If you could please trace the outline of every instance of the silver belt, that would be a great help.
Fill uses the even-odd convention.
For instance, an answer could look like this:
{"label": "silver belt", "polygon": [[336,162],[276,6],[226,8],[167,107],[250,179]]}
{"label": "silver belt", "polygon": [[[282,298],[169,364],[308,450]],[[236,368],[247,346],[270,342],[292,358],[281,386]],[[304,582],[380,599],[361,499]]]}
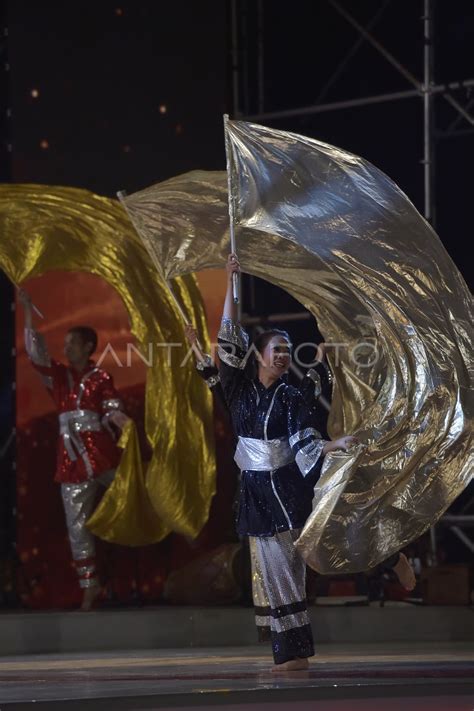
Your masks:
{"label": "silver belt", "polygon": [[253,438],[243,437],[239,437],[234,459],[241,470],[260,471],[273,471],[294,462],[294,455],[289,445],[287,437],[270,440],[264,440]]}
{"label": "silver belt", "polygon": [[78,433],[88,431],[100,431],[102,428],[99,414],[93,411],[76,409],[71,411],[60,413],[59,417],[60,431],[66,450],[71,461],[75,461],[77,457],[74,447],[79,455],[84,458],[87,452],[86,448]]}

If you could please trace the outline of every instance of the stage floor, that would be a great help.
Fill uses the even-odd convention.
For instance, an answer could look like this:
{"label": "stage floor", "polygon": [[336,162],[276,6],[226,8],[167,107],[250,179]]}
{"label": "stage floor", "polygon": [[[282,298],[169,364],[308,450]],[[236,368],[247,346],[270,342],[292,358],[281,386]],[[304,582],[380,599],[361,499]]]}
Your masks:
{"label": "stage floor", "polygon": [[435,644],[321,645],[308,671],[277,675],[271,672],[271,660],[268,647],[206,648],[191,650],[128,651],[109,653],[42,655],[0,658],[0,710],[15,708],[79,709],[89,711],[96,709],[130,710],[178,708],[225,708],[229,711],[257,709],[303,711],[316,708],[320,711],[399,711],[471,711],[474,707],[474,652],[472,644],[465,643]]}

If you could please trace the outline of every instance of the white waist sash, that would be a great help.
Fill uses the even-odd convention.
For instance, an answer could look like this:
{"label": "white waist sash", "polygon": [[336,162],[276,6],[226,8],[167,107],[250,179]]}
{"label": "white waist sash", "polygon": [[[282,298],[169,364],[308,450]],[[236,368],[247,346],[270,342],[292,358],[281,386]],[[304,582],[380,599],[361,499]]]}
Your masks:
{"label": "white waist sash", "polygon": [[238,442],[234,456],[234,460],[242,471],[246,470],[257,471],[273,471],[294,462],[294,455],[289,445],[287,437],[270,440],[264,440],[240,436]]}

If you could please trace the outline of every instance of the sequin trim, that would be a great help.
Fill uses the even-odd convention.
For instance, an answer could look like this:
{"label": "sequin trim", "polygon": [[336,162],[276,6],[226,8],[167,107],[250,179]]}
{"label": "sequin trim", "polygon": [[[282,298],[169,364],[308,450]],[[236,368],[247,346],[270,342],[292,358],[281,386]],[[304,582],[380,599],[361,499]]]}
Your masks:
{"label": "sequin trim", "polygon": [[60,433],[69,432],[100,431],[101,427],[99,414],[92,410],[78,409],[76,410],[70,410],[59,414]]}
{"label": "sequin trim", "polygon": [[334,377],[332,372],[329,366],[324,362],[321,363],[321,364],[324,368],[326,372],[326,374],[329,384],[332,384]]}
{"label": "sequin trim", "polygon": [[273,470],[270,474],[271,484],[273,492],[279,503],[283,513],[287,521],[288,527],[290,531],[293,527],[289,515],[277,491],[274,481],[274,474]]}
{"label": "sequin trim", "polygon": [[232,343],[244,352],[248,349],[249,341],[248,335],[239,323],[234,322],[231,318],[223,317],[218,334],[218,338],[229,343]]}
{"label": "sequin trim", "polygon": [[306,377],[310,378],[315,384],[319,384],[320,386],[320,377],[316,370],[314,368],[310,368],[306,373]]}
{"label": "sequin trim", "polygon": [[92,479],[94,472],[87,451],[86,447],[79,435],[80,432],[89,431],[101,431],[100,417],[96,412],[89,410],[83,410],[78,409],[59,414],[60,433],[70,461],[77,461],[77,454],[81,457],[84,463],[88,477]]}
{"label": "sequin trim", "polygon": [[302,474],[305,476],[311,471],[319,459],[321,455],[326,442],[319,438],[318,440],[311,442],[300,449],[295,456],[295,461]]}
{"label": "sequin trim", "polygon": [[257,405],[258,406],[260,402],[260,395],[256,386],[254,382],[252,380],[252,385],[254,389],[256,395]]}
{"label": "sequin trim", "polygon": [[272,399],[265,417],[264,426],[264,439],[266,440],[268,439],[267,432],[269,419],[272,411],[277,394],[285,385],[286,384],[282,383],[276,389],[273,395]]}
{"label": "sequin trim", "polygon": [[290,447],[294,447],[294,445],[303,440],[311,436],[321,440],[321,434],[314,428],[304,428],[306,429],[300,430],[290,437],[289,440]]}
{"label": "sequin trim", "polygon": [[196,366],[197,370],[202,371],[206,368],[213,367],[214,364],[212,360],[210,355],[206,354],[204,354],[204,360],[202,361],[197,361]]}
{"label": "sequin trim", "polygon": [[218,353],[220,360],[229,366],[234,368],[241,369],[243,366],[243,360],[237,356],[227,352],[220,344],[218,347]]}
{"label": "sequin trim", "polygon": [[305,375],[313,382],[314,386],[314,398],[318,399],[321,395],[322,391],[321,379],[317,371],[311,368]]}
{"label": "sequin trim", "polygon": [[96,573],[96,568],[95,564],[91,564],[93,565],[85,566],[77,566],[76,564],[76,570],[79,577],[84,578],[89,578]]}
{"label": "sequin trim", "polygon": [[117,398],[118,399],[110,399],[102,401],[102,406],[103,410],[118,410],[122,409],[123,405],[121,400]]}
{"label": "sequin trim", "polygon": [[307,611],[302,612],[276,619],[272,619],[271,626],[274,631],[278,633],[288,631],[292,629],[305,626],[309,624],[309,616]]}
{"label": "sequin trim", "polygon": [[92,578],[96,578],[96,572],[95,567],[94,569],[83,574],[82,574],[79,576],[80,580],[88,580]]}

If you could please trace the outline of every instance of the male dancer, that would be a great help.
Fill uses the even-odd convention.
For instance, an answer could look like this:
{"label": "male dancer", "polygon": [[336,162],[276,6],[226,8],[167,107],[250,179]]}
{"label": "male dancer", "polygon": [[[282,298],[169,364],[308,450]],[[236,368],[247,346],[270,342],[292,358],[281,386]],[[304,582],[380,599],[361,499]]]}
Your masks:
{"label": "male dancer", "polygon": [[95,365],[91,358],[97,346],[97,334],[91,327],[79,326],[69,329],[65,338],[64,351],[68,365],[53,360],[49,355],[43,336],[34,329],[32,303],[27,293],[21,289],[19,299],[25,310],[25,348],[34,367],[40,374],[45,385],[52,397],[59,414],[59,441],[55,480],[61,484],[61,491],[71,549],[80,587],[83,591],[81,610],[89,611],[100,591],[96,568],[94,537],[85,525],[94,510],[97,494],[101,486],[108,487],[112,481],[120,458],[120,451],[116,446],[112,423],[121,429],[129,418],[122,412],[123,407],[110,374]]}

